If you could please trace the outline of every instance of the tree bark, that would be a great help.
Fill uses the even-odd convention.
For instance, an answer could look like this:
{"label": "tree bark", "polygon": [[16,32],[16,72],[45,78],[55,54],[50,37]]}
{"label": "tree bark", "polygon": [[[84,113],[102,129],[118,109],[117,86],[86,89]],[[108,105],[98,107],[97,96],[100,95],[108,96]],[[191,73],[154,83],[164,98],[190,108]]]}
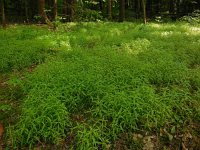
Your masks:
{"label": "tree bark", "polygon": [[48,18],[45,11],[45,0],[39,0],[39,15],[41,16],[42,20],[43,21],[48,24],[48,25],[52,27],[53,26],[49,19]]}
{"label": "tree bark", "polygon": [[75,0],[63,0],[63,12],[66,17],[66,21],[69,22],[73,21],[74,14]]}
{"label": "tree bark", "polygon": [[28,2],[29,1],[25,0],[25,4],[24,2],[25,8],[25,12],[26,22],[29,22],[29,18],[28,9]]}
{"label": "tree bark", "polygon": [[152,0],[147,0],[146,5],[147,6],[149,7],[146,8],[146,12],[148,16],[146,17],[151,18],[152,18]]}
{"label": "tree bark", "polygon": [[135,16],[137,19],[141,17],[140,13],[141,9],[140,5],[141,7],[141,3],[140,0],[135,0]]}
{"label": "tree bark", "polygon": [[147,22],[146,13],[146,0],[142,0],[143,12],[143,16],[144,24],[148,23]]}
{"label": "tree bark", "polygon": [[111,20],[112,18],[112,0],[108,0],[108,19]]}
{"label": "tree bark", "polygon": [[125,18],[125,0],[120,0],[119,13],[119,22],[123,22]]}
{"label": "tree bark", "polygon": [[176,3],[176,18],[179,18],[180,14],[180,0],[177,0]]}
{"label": "tree bark", "polygon": [[176,20],[175,11],[175,5],[174,0],[170,0],[169,3],[169,12],[172,20]]}
{"label": "tree bark", "polygon": [[103,11],[103,0],[99,0],[99,7],[100,11]]}
{"label": "tree bark", "polygon": [[57,18],[57,0],[54,0],[53,13],[53,19],[56,20]]}
{"label": "tree bark", "polygon": [[1,0],[1,9],[2,19],[2,23],[4,29],[6,26],[6,22],[5,11],[4,4],[4,0]]}

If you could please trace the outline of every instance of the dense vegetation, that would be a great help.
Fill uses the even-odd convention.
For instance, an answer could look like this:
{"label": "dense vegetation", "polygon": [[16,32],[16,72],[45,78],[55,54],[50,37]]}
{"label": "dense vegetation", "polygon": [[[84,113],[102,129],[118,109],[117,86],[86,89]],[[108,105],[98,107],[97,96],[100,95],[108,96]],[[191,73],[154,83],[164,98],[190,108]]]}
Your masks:
{"label": "dense vegetation", "polygon": [[105,150],[128,150],[141,149],[145,150],[162,149],[200,149],[200,0],[194,0],[34,0],[0,0],[0,16],[2,28],[0,26],[0,149],[50,149]]}
{"label": "dense vegetation", "polygon": [[31,23],[45,22],[49,24],[51,20],[55,23],[59,21],[63,22],[80,21],[94,21],[107,20],[118,21],[122,22],[125,20],[131,21],[143,19],[145,22],[153,20],[162,21],[168,21],[172,20],[174,21],[180,19],[181,17],[189,15],[196,10],[200,9],[200,0],[34,0],[14,0],[16,1],[8,0],[1,0],[1,19],[4,24],[11,22]]}
{"label": "dense vegetation", "polygon": [[161,24],[151,23],[146,25],[137,23],[102,23],[72,23],[60,25],[56,31],[49,30],[44,26],[35,26],[13,25],[5,30],[0,29],[0,98],[1,102],[0,109],[0,118],[6,129],[4,136],[4,147],[20,149],[24,148],[53,147],[57,149],[141,149],[149,148],[158,149],[167,148],[165,149],[188,148],[199,149],[200,119],[200,26],[183,23],[171,23]]}

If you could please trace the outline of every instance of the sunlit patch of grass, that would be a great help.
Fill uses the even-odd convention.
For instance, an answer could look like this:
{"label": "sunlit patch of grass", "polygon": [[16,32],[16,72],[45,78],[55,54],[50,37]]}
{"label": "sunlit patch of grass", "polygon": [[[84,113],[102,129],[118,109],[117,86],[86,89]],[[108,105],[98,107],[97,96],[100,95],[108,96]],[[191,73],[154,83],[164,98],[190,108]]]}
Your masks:
{"label": "sunlit patch of grass", "polygon": [[150,44],[149,40],[145,39],[137,39],[133,41],[132,41],[129,43],[122,43],[122,48],[121,46],[122,51],[125,51],[129,53],[130,54],[134,54],[136,55],[140,53],[141,52],[146,52],[148,49],[150,45]]}
{"label": "sunlit patch of grass", "polygon": [[20,26],[18,27],[12,26],[6,30],[0,30],[0,44],[2,45],[0,48],[0,72],[9,72],[16,69],[19,70],[30,66],[34,64],[39,64],[45,61],[45,58],[50,54],[52,54],[56,52],[54,51],[64,50],[69,51],[67,50],[72,50],[69,42],[69,38],[68,36],[64,36],[58,35],[44,29],[34,26],[27,27],[25,26]]}

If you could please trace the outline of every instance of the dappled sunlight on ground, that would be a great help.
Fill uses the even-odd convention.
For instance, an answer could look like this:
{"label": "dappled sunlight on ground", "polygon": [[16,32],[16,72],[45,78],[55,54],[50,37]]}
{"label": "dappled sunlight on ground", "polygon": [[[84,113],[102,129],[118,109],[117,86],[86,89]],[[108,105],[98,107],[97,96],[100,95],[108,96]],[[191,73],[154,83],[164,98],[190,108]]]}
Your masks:
{"label": "dappled sunlight on ground", "polygon": [[70,40],[68,36],[53,34],[48,34],[50,35],[45,35],[37,37],[36,39],[38,39],[42,41],[46,42],[46,43],[49,47],[50,49],[55,50],[59,50],[68,51],[72,50],[70,43]]}
{"label": "dappled sunlight on ground", "polygon": [[133,40],[130,42],[126,43],[122,43],[122,44],[121,48],[123,52],[126,52],[130,54],[136,55],[142,52],[147,51],[149,47],[151,44],[149,40],[145,39],[139,39],[141,38],[134,40]]}

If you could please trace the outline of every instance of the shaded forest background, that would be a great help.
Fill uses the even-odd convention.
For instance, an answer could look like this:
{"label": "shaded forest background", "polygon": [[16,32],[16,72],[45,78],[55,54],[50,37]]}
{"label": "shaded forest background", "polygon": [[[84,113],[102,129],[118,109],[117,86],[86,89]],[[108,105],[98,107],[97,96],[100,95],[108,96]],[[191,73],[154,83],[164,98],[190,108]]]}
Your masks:
{"label": "shaded forest background", "polygon": [[63,22],[80,21],[91,21],[106,20],[119,21],[121,22],[125,20],[128,21],[133,21],[137,19],[142,19],[146,22],[147,21],[154,20],[159,19],[157,20],[167,21],[176,20],[197,10],[200,8],[200,0],[33,0],[1,0],[1,23],[5,24],[8,23],[47,23],[51,21],[58,20]]}

